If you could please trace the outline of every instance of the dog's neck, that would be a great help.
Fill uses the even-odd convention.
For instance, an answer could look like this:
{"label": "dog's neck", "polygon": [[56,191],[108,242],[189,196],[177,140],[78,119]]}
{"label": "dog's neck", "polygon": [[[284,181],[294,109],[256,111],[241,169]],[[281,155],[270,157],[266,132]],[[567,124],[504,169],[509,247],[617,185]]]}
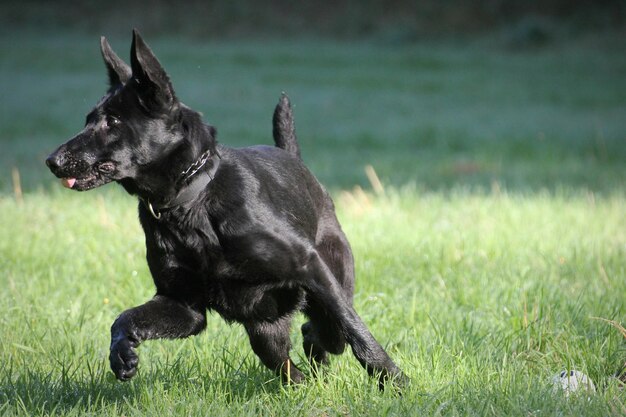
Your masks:
{"label": "dog's neck", "polygon": [[220,158],[215,137],[216,133],[215,128],[204,123],[198,113],[185,107],[180,114],[179,127],[184,133],[184,137],[177,146],[161,158],[159,162],[146,167],[146,172],[141,173],[141,181],[129,178],[118,181],[130,194],[135,195],[146,204],[146,207],[152,206],[156,218],[156,211],[170,209],[189,201],[194,198],[208,185],[219,165]]}

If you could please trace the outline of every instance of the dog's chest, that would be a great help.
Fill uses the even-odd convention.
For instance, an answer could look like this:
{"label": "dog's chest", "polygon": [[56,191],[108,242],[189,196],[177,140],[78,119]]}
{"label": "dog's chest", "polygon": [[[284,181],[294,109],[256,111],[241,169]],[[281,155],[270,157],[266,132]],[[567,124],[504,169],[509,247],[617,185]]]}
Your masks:
{"label": "dog's chest", "polygon": [[[296,278],[302,262],[302,245],[294,242],[282,235],[259,228],[240,235],[226,236],[216,234],[208,223],[202,227],[181,229],[177,228],[159,229],[157,234],[162,250],[171,253],[178,267],[193,272],[183,278],[186,282],[176,284],[196,288],[203,288],[204,298],[207,308],[216,311],[225,319],[231,321],[244,322],[252,320],[272,321],[291,313],[302,306],[304,294]],[[155,283],[158,287],[163,284],[155,276]]]}

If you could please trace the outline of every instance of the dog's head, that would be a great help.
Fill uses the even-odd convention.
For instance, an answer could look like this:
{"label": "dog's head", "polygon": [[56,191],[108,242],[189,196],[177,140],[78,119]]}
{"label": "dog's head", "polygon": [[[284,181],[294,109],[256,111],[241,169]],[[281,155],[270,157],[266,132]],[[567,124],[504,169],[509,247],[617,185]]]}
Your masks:
{"label": "dog's head", "polygon": [[164,159],[184,143],[186,127],[180,112],[187,108],[178,101],[168,76],[153,53],[134,29],[131,50],[131,63],[130,67],[114,53],[105,38],[101,37],[101,51],[108,71],[109,89],[106,94],[87,115],[84,129],[56,150],[47,158],[46,163],[54,175],[61,179],[66,187],[80,191],[88,190],[113,181],[118,181],[125,185],[131,183],[139,176],[154,177],[154,173],[162,173],[165,165],[175,163],[170,157],[167,163]]}

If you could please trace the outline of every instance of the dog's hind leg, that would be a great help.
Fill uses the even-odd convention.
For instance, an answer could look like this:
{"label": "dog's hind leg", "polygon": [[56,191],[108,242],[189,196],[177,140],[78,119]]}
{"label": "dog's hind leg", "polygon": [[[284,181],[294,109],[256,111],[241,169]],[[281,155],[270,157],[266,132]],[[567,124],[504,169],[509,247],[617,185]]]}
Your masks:
{"label": "dog's hind leg", "polygon": [[[319,364],[325,364],[329,361],[327,353],[336,354],[341,354],[345,349],[346,340],[338,324],[314,299],[309,298],[304,312],[311,320],[302,326],[303,342],[304,351],[314,367]],[[316,246],[319,255],[330,270],[333,276],[341,286],[344,297],[348,303],[352,305],[354,286],[354,262],[349,244],[337,221],[331,216],[322,226],[319,232],[318,242]]]}
{"label": "dog's hind leg", "polygon": [[346,296],[345,292],[328,267],[317,252],[313,252],[308,263],[308,276],[306,282],[308,296],[318,304],[338,325],[346,340],[352,348],[354,355],[370,375],[379,375],[379,388],[383,389],[386,380],[392,379],[400,386],[404,385],[408,379],[392,360],[381,346],[375,339],[351,305],[351,301]]}
{"label": "dog's hind leg", "polygon": [[303,349],[305,354],[309,359],[314,369],[319,365],[328,364],[328,353],[337,355],[342,353],[345,349],[346,341],[338,325],[324,311],[313,299],[309,299],[304,311],[310,320],[302,325],[301,329],[303,337]]}
{"label": "dog's hind leg", "polygon": [[285,317],[273,322],[245,322],[244,326],[249,336],[252,349],[265,366],[279,374],[283,383],[287,384],[292,383],[299,383],[303,381],[304,377],[302,373],[293,363],[289,357],[289,351],[291,346],[290,339],[290,333],[291,317]]}

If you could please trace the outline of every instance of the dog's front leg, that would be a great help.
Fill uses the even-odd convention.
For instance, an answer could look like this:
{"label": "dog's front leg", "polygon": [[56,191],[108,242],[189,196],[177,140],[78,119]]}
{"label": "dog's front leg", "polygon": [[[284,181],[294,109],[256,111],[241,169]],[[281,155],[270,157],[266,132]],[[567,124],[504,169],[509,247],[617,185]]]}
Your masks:
{"label": "dog's front leg", "polygon": [[200,307],[196,308],[185,305],[165,296],[158,295],[143,305],[124,311],[114,322],[111,329],[110,364],[112,370],[119,380],[126,381],[133,377],[136,373],[139,360],[135,349],[142,341],[159,338],[180,338],[194,335],[202,331],[206,325],[206,316],[205,309]]}

